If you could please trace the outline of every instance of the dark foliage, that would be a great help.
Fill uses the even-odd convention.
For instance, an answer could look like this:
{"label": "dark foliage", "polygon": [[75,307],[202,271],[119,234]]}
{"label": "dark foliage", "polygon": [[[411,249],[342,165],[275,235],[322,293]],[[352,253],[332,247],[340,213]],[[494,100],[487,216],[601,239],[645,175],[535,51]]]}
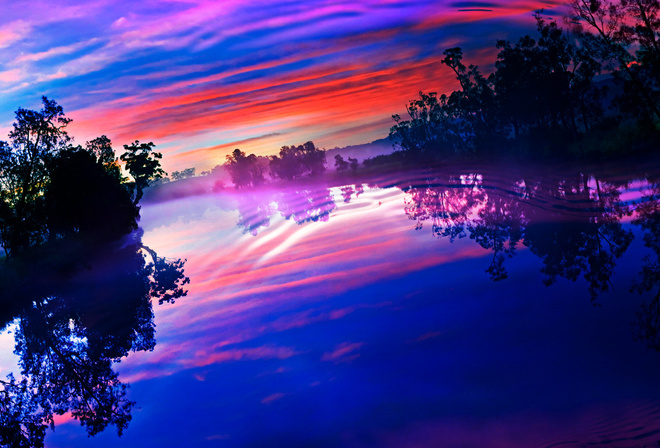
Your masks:
{"label": "dark foliage", "polygon": [[[167,299],[184,296],[186,292],[182,287],[188,281],[183,272],[183,260],[167,261],[139,244],[125,246],[108,244],[75,248],[60,246],[42,249],[39,255],[28,265],[12,262],[2,271],[3,281],[10,277],[21,280],[3,292],[3,300],[22,304],[16,316],[4,316],[7,321],[18,317],[15,352],[20,358],[21,380],[10,377],[0,383],[0,446],[43,446],[46,427],[53,427],[53,416],[69,413],[86,427],[88,435],[95,435],[111,424],[120,436],[131,420],[131,411],[134,404],[127,396],[128,385],[120,381],[112,365],[132,351],[151,350],[155,347],[152,298]],[[62,267],[62,258],[68,260],[69,268]],[[167,275],[159,275],[159,271],[168,271]]]}
{"label": "dark foliage", "polygon": [[[390,129],[390,140],[410,157],[442,160],[454,154],[472,154],[487,155],[510,153],[519,156],[565,156],[569,153],[583,154],[587,150],[594,152],[593,144],[580,149],[581,142],[593,135],[602,137],[604,128],[615,129],[622,123],[622,132],[626,132],[625,121],[637,123],[641,131],[618,149],[643,148],[651,146],[643,143],[658,140],[657,122],[660,118],[660,5],[657,0],[612,0],[593,2],[585,0],[573,0],[574,34],[566,32],[554,22],[546,22],[539,11],[536,15],[538,37],[523,36],[515,44],[502,40],[497,42],[498,53],[494,72],[486,77],[475,65],[463,65],[463,54],[460,48],[446,49],[442,63],[454,72],[460,88],[449,95],[419,92],[419,99],[409,101],[408,120],[394,114],[395,125]],[[607,97],[607,88],[594,81],[604,68],[619,82],[621,92],[613,101]],[[611,145],[603,145],[602,153],[611,152]]]}

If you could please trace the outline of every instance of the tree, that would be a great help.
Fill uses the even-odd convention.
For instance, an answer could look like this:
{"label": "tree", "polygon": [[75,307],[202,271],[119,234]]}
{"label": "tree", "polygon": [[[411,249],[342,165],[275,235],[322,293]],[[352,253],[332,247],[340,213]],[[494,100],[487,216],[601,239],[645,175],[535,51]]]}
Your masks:
{"label": "tree", "polygon": [[496,64],[496,71],[492,76],[498,103],[507,124],[513,131],[514,138],[533,133],[554,136],[564,134],[576,139],[579,132],[579,117],[586,128],[593,119],[594,111],[599,111],[599,92],[593,86],[593,78],[600,70],[600,65],[569,41],[567,34],[554,22],[546,23],[538,12],[536,18],[539,37],[537,41],[529,36],[523,36],[513,47],[508,41],[498,41],[497,46],[500,50]]}
{"label": "tree", "polygon": [[71,120],[65,117],[61,106],[43,96],[42,100],[43,106],[39,112],[20,108],[16,111],[16,120],[9,134],[10,143],[0,142],[0,233],[1,243],[7,255],[24,250],[46,239],[43,215],[43,193],[48,180],[48,166],[53,157],[69,143],[70,139],[65,129]]}
{"label": "tree", "polygon": [[138,209],[132,202],[130,189],[120,182],[118,171],[114,161],[103,163],[107,158],[96,159],[93,152],[86,151],[79,147],[72,147],[60,152],[50,163],[49,181],[44,194],[45,215],[50,239],[79,234],[107,241],[118,238],[137,229]]}
{"label": "tree", "polygon": [[174,171],[172,174],[172,179],[175,180],[180,180],[194,177],[195,175],[196,168],[192,167],[188,168],[181,171]]}
{"label": "tree", "polygon": [[133,186],[135,191],[133,203],[136,205],[142,197],[144,189],[151,185],[154,180],[162,177],[168,174],[160,167],[160,160],[163,154],[151,151],[155,146],[152,142],[146,143],[141,143],[137,140],[130,145],[124,145],[125,152],[120,157],[121,161],[125,162],[125,166],[133,178],[134,182]]}
{"label": "tree", "polygon": [[284,146],[280,149],[279,156],[272,156],[270,162],[270,169],[273,176],[282,179],[290,180],[305,175],[317,175],[325,171],[325,167],[326,157],[325,150],[316,148],[313,142],[309,141],[301,145]]}
{"label": "tree", "polygon": [[654,116],[660,120],[660,43],[658,39],[660,35],[660,2],[656,0],[572,0],[573,21],[577,24],[585,23],[596,33],[584,32],[579,26],[577,29],[585,46],[594,56],[607,64],[608,68],[613,69],[618,76],[622,77],[628,86],[629,92],[635,92],[643,109],[636,112],[644,112],[647,117]]}
{"label": "tree", "polygon": [[453,117],[447,103],[448,99],[447,95],[441,95],[439,99],[435,92],[426,93],[419,91],[419,99],[410,101],[407,107],[409,119],[404,121],[398,113],[392,116],[396,124],[390,130],[389,137],[393,144],[407,153],[415,156],[424,153],[459,151],[468,146],[471,130],[466,129],[465,122],[458,117]]}
{"label": "tree", "polygon": [[112,146],[111,140],[107,136],[103,135],[90,141],[86,142],[85,150],[94,156],[99,163],[110,173],[120,181],[123,182],[124,180],[121,174],[121,169],[119,165],[119,161]]}
{"label": "tree", "polygon": [[235,149],[231,154],[226,156],[225,166],[229,173],[235,186],[238,188],[257,185],[264,181],[265,160],[253,154],[247,155],[239,149]]}
{"label": "tree", "polygon": [[499,119],[499,112],[496,102],[491,78],[484,77],[477,66],[471,64],[467,68],[462,62],[462,50],[458,48],[451,48],[444,51],[445,58],[441,62],[452,69],[462,89],[453,92],[446,101],[449,116],[455,121],[461,121],[468,125],[459,133],[463,136],[464,147],[457,149],[472,151],[484,143],[493,144],[493,138],[497,137],[501,130]]}
{"label": "tree", "polygon": [[348,169],[349,167],[349,162],[345,161],[341,155],[340,154],[336,154],[334,158],[335,158],[335,165],[336,171],[344,171]]}

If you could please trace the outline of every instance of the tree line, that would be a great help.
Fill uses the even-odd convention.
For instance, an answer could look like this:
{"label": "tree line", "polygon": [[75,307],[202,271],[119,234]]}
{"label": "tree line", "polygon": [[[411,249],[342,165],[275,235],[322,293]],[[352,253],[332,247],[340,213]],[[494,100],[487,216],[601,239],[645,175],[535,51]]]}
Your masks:
{"label": "tree line", "polygon": [[[398,149],[411,156],[427,155],[444,157],[451,154],[481,154],[506,152],[522,155],[530,154],[547,155],[573,151],[583,153],[593,148],[602,152],[630,149],[631,144],[650,147],[658,133],[657,124],[660,119],[660,2],[656,0],[572,0],[571,32],[561,28],[555,21],[547,22],[539,11],[535,14],[538,37],[523,36],[515,44],[505,40],[496,41],[498,52],[494,72],[487,76],[475,65],[464,65],[462,48],[451,48],[444,51],[441,63],[453,71],[460,88],[449,95],[419,92],[419,98],[408,102],[406,119],[393,114],[395,124],[390,131],[390,137]],[[599,74],[611,74],[611,81],[597,79]]]}
{"label": "tree line", "polygon": [[283,146],[280,150],[278,155],[272,156],[258,156],[254,154],[247,154],[239,149],[235,149],[231,154],[226,156],[225,167],[229,173],[235,186],[239,188],[258,185],[263,183],[268,179],[274,180],[279,179],[289,181],[306,176],[313,176],[323,173],[325,169],[326,157],[325,150],[316,147],[313,142],[309,141],[300,145]]}
{"label": "tree line", "polygon": [[[8,141],[0,141],[0,242],[7,259],[51,241],[74,236],[84,236],[100,241],[109,241],[136,229],[139,216],[139,203],[145,189],[155,180],[166,174],[160,166],[161,154],[153,151],[155,144],[136,141],[124,147],[124,153],[117,158],[109,138],[102,136],[89,141],[83,146],[74,144],[66,129],[71,120],[65,116],[62,107],[43,96],[41,111],[18,108]],[[123,162],[131,178],[123,176],[119,161]]]}

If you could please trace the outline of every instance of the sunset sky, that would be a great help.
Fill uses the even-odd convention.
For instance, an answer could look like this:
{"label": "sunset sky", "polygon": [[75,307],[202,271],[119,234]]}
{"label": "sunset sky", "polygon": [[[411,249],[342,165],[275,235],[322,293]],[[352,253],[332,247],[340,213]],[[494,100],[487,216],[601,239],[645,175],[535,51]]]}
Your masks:
{"label": "sunset sky", "polygon": [[0,139],[4,139],[18,107],[39,109],[42,94],[57,101],[74,121],[69,130],[79,144],[104,133],[112,139],[116,150],[135,139],[154,142],[165,157],[163,165],[168,172],[193,166],[202,171],[223,162],[233,148],[264,155],[277,153],[280,147],[312,140],[320,147],[330,148],[368,142],[387,136],[393,113],[405,113],[405,105],[419,90],[448,92],[457,88],[451,74],[439,62],[446,47],[462,46],[466,62],[479,64],[486,72],[495,56],[494,42],[502,38],[514,39],[534,30],[533,11],[542,8],[554,18],[560,14],[565,1],[501,0],[488,1],[374,0],[355,2],[335,0],[286,1],[199,0],[120,2],[111,0],[36,2],[4,2],[0,27]]}

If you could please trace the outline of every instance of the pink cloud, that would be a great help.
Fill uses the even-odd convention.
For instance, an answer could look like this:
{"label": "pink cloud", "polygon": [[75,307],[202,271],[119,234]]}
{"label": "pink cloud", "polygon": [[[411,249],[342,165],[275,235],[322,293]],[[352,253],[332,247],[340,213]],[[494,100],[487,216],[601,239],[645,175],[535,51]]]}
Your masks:
{"label": "pink cloud", "polygon": [[0,27],[0,48],[5,48],[25,38],[30,32],[32,28],[29,23],[24,20],[16,20]]}

